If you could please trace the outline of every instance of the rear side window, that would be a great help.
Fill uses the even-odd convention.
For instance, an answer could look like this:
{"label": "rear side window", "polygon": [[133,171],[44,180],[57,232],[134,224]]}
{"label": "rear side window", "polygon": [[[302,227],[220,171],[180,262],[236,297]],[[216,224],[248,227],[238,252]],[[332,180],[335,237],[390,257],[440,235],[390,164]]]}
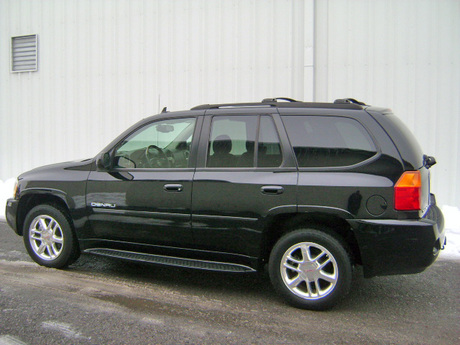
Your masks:
{"label": "rear side window", "polygon": [[208,151],[207,163],[207,167],[228,167],[232,168],[265,167],[279,167],[282,162],[282,158],[280,142],[272,116],[246,115],[244,116],[215,116],[212,121],[211,134]]}
{"label": "rear side window", "polygon": [[280,144],[278,135],[272,118],[268,116],[262,116],[260,120],[260,125],[258,145],[257,162],[257,167],[279,167],[282,162],[282,157]]}
{"label": "rear side window", "polygon": [[289,138],[294,150],[299,167],[326,167],[349,166],[359,163],[368,159],[376,154],[377,150],[370,136],[364,127],[357,121],[350,118],[326,116],[284,116],[283,119]]}

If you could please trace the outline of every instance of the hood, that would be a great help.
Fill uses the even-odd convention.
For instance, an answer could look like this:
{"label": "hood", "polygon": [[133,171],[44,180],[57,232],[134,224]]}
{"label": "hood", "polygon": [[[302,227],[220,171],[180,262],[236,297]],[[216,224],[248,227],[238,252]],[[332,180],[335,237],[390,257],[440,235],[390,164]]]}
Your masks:
{"label": "hood", "polygon": [[42,178],[46,176],[51,177],[53,174],[55,178],[57,174],[61,173],[65,173],[62,171],[65,170],[90,171],[91,167],[94,162],[94,158],[86,159],[53,164],[35,168],[22,174],[18,178],[19,180],[26,179],[33,179],[40,176]]}

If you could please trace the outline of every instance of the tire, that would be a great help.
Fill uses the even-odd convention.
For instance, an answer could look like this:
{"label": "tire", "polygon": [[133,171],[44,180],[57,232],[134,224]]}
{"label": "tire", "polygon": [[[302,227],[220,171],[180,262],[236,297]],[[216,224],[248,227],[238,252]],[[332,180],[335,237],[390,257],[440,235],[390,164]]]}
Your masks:
{"label": "tire", "polygon": [[23,230],[23,237],[25,246],[31,258],[37,263],[43,266],[54,268],[64,268],[76,261],[80,254],[75,236],[69,219],[66,215],[65,211],[57,207],[49,205],[39,205],[30,210],[25,219]]}
{"label": "tire", "polygon": [[298,308],[314,310],[324,310],[333,307],[349,292],[352,278],[352,270],[351,261],[344,243],[337,237],[331,233],[313,229],[301,229],[288,233],[280,238],[273,248],[269,259],[269,272],[271,281],[276,291],[290,304]]}

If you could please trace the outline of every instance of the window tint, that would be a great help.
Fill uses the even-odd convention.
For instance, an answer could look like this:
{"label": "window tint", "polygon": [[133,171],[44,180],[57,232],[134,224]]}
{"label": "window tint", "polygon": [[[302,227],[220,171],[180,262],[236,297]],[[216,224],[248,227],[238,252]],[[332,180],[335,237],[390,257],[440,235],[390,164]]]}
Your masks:
{"label": "window tint", "polygon": [[187,168],[191,142],[194,130],[195,122],[194,118],[187,119],[165,120],[155,122],[145,126],[138,130],[125,140],[115,152],[115,163],[118,168]]}
{"label": "window tint", "polygon": [[355,120],[348,118],[341,117],[309,116],[284,116],[283,120],[300,167],[324,167],[347,166],[359,163],[375,155],[377,150],[371,138],[363,126]]}
{"label": "window tint", "polygon": [[[274,123],[270,116],[246,115],[248,116],[217,116],[213,117],[207,162],[207,167],[275,167],[280,166],[282,159],[279,140]],[[259,137],[257,138],[257,130],[260,125]]]}
{"label": "window tint", "polygon": [[208,153],[207,166],[210,167],[252,167],[254,163],[254,144],[256,140],[256,135],[258,116],[214,116],[212,123],[212,127]]}
{"label": "window tint", "polygon": [[260,125],[257,162],[259,167],[279,167],[282,162],[282,158],[280,144],[278,135],[272,118],[268,116],[262,116],[261,118]]}

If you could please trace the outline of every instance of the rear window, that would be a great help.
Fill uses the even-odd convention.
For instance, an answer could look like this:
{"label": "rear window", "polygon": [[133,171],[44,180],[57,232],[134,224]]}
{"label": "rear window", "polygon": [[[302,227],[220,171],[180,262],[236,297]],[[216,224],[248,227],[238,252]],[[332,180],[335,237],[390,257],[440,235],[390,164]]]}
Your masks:
{"label": "rear window", "polygon": [[351,118],[327,116],[284,116],[283,120],[290,140],[294,150],[299,167],[327,167],[348,166],[356,164],[366,160],[376,155],[377,150],[370,136],[364,127],[357,121]]}

